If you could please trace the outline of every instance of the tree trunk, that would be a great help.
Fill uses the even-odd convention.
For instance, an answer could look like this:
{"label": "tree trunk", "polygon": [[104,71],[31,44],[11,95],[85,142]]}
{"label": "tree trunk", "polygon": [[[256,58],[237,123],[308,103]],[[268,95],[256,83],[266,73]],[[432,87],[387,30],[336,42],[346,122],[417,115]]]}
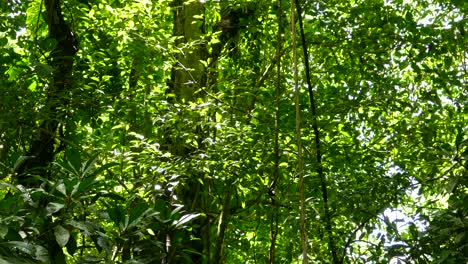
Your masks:
{"label": "tree trunk", "polygon": [[[62,124],[67,114],[66,110],[72,80],[73,62],[73,58],[78,50],[78,44],[70,28],[65,21],[62,12],[61,4],[60,0],[45,0],[44,2],[46,9],[46,19],[48,26],[49,38],[56,40],[56,45],[49,55],[48,61],[53,70],[53,74],[48,86],[44,108],[41,109],[44,119],[40,121],[40,125],[36,129],[36,138],[32,140],[29,150],[26,154],[29,158],[17,167],[16,172],[18,175],[17,183],[28,186],[36,186],[40,183],[30,175],[31,173],[38,174],[43,177],[48,177],[47,168],[54,158],[54,156],[64,148],[64,142],[59,138],[63,136],[63,129]],[[51,264],[66,264],[65,256],[54,235],[50,228],[51,223],[45,225],[49,230],[45,231],[44,240],[44,246],[47,248]],[[46,219],[47,222],[52,219]]]}
{"label": "tree trunk", "polygon": [[175,44],[186,44],[192,47],[183,50],[183,53],[176,57],[177,62],[172,72],[170,89],[180,100],[191,101],[195,99],[198,95],[194,95],[197,89],[206,85],[206,79],[204,71],[204,67],[200,60],[206,60],[207,57],[206,46],[200,37],[204,32],[203,28],[204,24],[204,18],[200,19],[193,18],[204,14],[204,7],[202,3],[198,1],[194,1],[184,4],[184,0],[174,0],[174,35],[180,37]]}
{"label": "tree trunk", "polygon": [[[176,61],[171,74],[171,80],[169,84],[169,92],[175,94],[175,101],[185,103],[195,100],[203,95],[199,90],[206,86],[206,76],[204,67],[200,60],[206,61],[207,55],[206,48],[206,44],[202,42],[201,36],[204,32],[204,19],[197,19],[193,16],[203,16],[204,12],[204,5],[198,1],[186,3],[182,0],[174,0],[173,5],[173,13],[174,25],[173,34],[179,38],[176,42],[182,52],[176,57]],[[204,176],[198,174],[190,175],[181,191],[181,198],[188,211],[194,212],[203,210],[206,191],[197,178],[203,178]],[[209,244],[209,230],[204,227],[207,223],[206,219],[199,219],[194,221],[193,235],[199,239],[191,241],[190,247],[195,253],[188,253],[191,263],[207,263],[208,259],[205,253]],[[190,155],[190,150],[184,147],[183,143],[173,139],[171,131],[168,131],[166,138],[171,153],[176,156],[184,157]],[[191,133],[198,133],[200,129],[195,128]],[[189,48],[182,48],[182,45],[187,45]]]}
{"label": "tree trunk", "polygon": [[45,0],[46,15],[50,38],[55,39],[57,43],[54,49],[52,50],[48,59],[50,65],[53,69],[53,74],[52,79],[48,86],[45,105],[42,109],[42,114],[45,118],[40,123],[36,130],[37,137],[32,140],[28,153],[25,155],[29,157],[16,170],[18,176],[18,183],[31,186],[38,185],[27,173],[34,171],[42,176],[46,176],[46,168],[56,155],[63,147],[64,142],[60,142],[58,132],[63,133],[62,122],[65,118],[68,98],[71,85],[71,79],[73,68],[73,57],[78,50],[78,44],[72,31],[63,18],[60,0]]}
{"label": "tree trunk", "polygon": [[[208,93],[215,90],[216,72],[209,71],[215,67],[225,45],[239,33],[239,15],[247,16],[251,13],[242,13],[241,9],[230,12],[222,18],[214,28],[220,31],[219,42],[211,46],[211,54],[209,54],[206,40],[202,38],[205,33],[205,22],[204,18],[205,6],[201,1],[193,1],[173,0],[173,19],[174,23],[173,34],[178,37],[176,42],[181,52],[176,57],[176,61],[171,74],[171,79],[168,84],[169,92],[175,94],[175,101],[183,103],[196,101],[201,98],[205,98]],[[198,172],[190,175],[181,191],[180,197],[189,210],[193,212],[206,212],[209,203],[210,195],[209,184],[201,184],[200,182],[208,182],[203,174]],[[210,219],[196,219],[193,224],[193,235],[201,240],[192,242],[192,249],[198,252],[190,255],[191,261],[195,263],[218,263],[219,259],[215,258],[210,260],[210,249],[213,245],[210,240]],[[171,137],[171,130],[166,133],[166,139],[171,153],[176,156],[186,156],[190,155],[190,150],[184,147],[182,142],[178,142]],[[223,212],[219,231],[217,235],[214,255],[220,254],[223,246],[224,235],[228,222],[228,212]],[[199,126],[192,128],[185,128],[198,135],[198,150],[204,150],[203,139],[209,136],[209,129]],[[202,61],[208,62],[208,58],[210,58],[209,64],[203,65]],[[223,211],[230,207],[223,205]]]}

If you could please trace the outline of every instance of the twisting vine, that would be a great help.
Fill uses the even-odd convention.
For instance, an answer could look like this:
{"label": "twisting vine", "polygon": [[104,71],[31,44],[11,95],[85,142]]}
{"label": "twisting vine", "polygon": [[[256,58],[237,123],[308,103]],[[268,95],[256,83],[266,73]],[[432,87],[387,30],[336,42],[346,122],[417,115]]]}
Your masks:
{"label": "twisting vine", "polygon": [[276,92],[275,111],[275,120],[274,143],[274,170],[273,179],[270,186],[269,190],[269,194],[272,202],[273,209],[271,213],[270,226],[270,242],[269,263],[271,264],[275,263],[275,253],[276,243],[278,231],[278,208],[275,197],[277,184],[279,176],[279,162],[280,158],[279,147],[279,137],[280,115],[280,107],[281,85],[281,64],[282,42],[282,0],[277,0],[278,7],[278,11],[277,15],[278,19],[277,47],[276,56],[278,58],[277,67]]}
{"label": "twisting vine", "polygon": [[301,13],[302,15],[301,7],[298,0],[295,0],[296,7],[300,30],[302,46],[303,49],[306,80],[308,87],[310,102],[310,106],[312,114],[313,122],[312,126],[314,131],[316,149],[317,173],[319,176],[321,184],[322,195],[324,211],[324,215],[326,224],[326,231],[328,235],[329,243],[329,248],[332,255],[333,263],[338,264],[339,263],[339,259],[336,252],[334,239],[332,230],[331,217],[328,202],[327,184],[326,180],[327,180],[323,172],[323,168],[321,151],[319,130],[318,129],[317,114],[313,91],[312,88],[310,75],[309,56],[308,58],[307,44],[305,38],[303,23]]}
{"label": "twisting vine", "polygon": [[296,36],[295,19],[295,1],[293,0],[291,3],[291,28],[292,34],[293,56],[293,64],[295,97],[296,127],[296,137],[298,152],[298,167],[299,181],[300,203],[300,227],[301,239],[303,264],[308,264],[307,247],[308,249],[307,232],[305,226],[306,211],[305,206],[304,176],[303,168],[302,151],[301,138],[300,115],[299,93],[298,82],[298,72]]}

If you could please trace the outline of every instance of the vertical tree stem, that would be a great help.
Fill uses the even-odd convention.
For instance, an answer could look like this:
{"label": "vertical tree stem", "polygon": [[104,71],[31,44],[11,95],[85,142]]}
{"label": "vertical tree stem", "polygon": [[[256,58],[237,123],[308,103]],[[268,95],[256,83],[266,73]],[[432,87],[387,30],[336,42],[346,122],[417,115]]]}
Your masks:
{"label": "vertical tree stem", "polygon": [[292,36],[293,48],[294,80],[295,96],[296,126],[296,136],[298,152],[298,171],[300,182],[299,181],[300,203],[300,226],[301,240],[302,250],[303,264],[308,264],[307,248],[308,246],[307,235],[305,225],[306,216],[305,201],[304,180],[301,139],[300,114],[299,90],[298,85],[298,69],[296,45],[296,36],[294,6],[295,5],[294,0],[291,3],[291,24]]}
{"label": "vertical tree stem", "polygon": [[315,101],[311,83],[310,72],[309,60],[306,41],[305,38],[303,23],[301,15],[302,14],[301,7],[298,2],[298,0],[295,0],[300,30],[302,45],[304,56],[304,62],[306,77],[308,87],[310,102],[310,106],[312,114],[313,120],[313,127],[315,139],[316,150],[317,172],[319,176],[321,182],[321,186],[325,220],[326,224],[326,230],[328,235],[329,243],[329,248],[332,255],[333,263],[338,264],[339,260],[336,252],[334,239],[332,229],[331,218],[329,210],[326,178],[323,172],[322,157],[321,153],[320,138],[317,119],[317,115]]}
{"label": "vertical tree stem", "polygon": [[279,162],[280,158],[279,147],[279,137],[280,115],[280,107],[281,85],[281,61],[282,39],[281,35],[282,33],[282,0],[277,0],[278,6],[278,23],[277,44],[277,48],[276,57],[278,58],[277,69],[276,91],[275,120],[274,143],[274,171],[273,178],[272,182],[270,186],[269,193],[272,201],[272,205],[273,209],[271,213],[270,230],[270,242],[269,263],[271,264],[275,263],[275,255],[276,243],[278,231],[278,209],[275,196],[276,194],[276,188],[279,176]]}
{"label": "vertical tree stem", "polygon": [[231,194],[231,183],[228,182],[226,185],[227,191],[224,197],[223,206],[219,219],[217,235],[216,239],[214,256],[213,261],[215,263],[222,263],[223,255],[222,257],[222,252],[225,233],[227,226],[230,212]]}

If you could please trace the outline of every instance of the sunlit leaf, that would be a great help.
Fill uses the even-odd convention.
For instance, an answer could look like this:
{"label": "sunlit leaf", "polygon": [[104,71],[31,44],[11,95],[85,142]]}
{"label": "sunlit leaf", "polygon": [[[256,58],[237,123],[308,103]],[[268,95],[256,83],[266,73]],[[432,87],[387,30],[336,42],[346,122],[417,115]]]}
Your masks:
{"label": "sunlit leaf", "polygon": [[174,221],[173,225],[175,229],[181,228],[183,226],[193,220],[199,217],[201,214],[197,213],[199,214],[188,214],[184,215],[178,220]]}

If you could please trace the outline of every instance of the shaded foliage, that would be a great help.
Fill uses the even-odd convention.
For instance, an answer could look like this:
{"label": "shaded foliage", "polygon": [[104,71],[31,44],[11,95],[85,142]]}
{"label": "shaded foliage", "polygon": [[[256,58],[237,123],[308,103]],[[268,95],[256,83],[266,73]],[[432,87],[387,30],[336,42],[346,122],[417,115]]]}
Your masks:
{"label": "shaded foliage", "polygon": [[[0,3],[0,263],[266,263],[274,257],[276,263],[300,263],[302,251],[299,236],[299,188],[293,95],[292,51],[290,2],[283,1],[279,19],[277,1],[208,1],[38,0],[24,1],[8,0]],[[299,64],[299,77],[306,212],[309,263],[467,263],[468,254],[467,213],[468,126],[466,75],[466,4],[462,1],[299,1],[309,62],[310,86],[306,83],[305,64]],[[322,160],[317,163],[313,118],[317,118]],[[321,162],[329,197],[324,201],[321,175],[316,171]],[[316,115],[310,110],[308,88],[315,93]],[[273,244],[271,227],[272,211],[278,224]],[[334,240],[335,257],[328,246]],[[299,44],[299,61],[305,61]]]}

